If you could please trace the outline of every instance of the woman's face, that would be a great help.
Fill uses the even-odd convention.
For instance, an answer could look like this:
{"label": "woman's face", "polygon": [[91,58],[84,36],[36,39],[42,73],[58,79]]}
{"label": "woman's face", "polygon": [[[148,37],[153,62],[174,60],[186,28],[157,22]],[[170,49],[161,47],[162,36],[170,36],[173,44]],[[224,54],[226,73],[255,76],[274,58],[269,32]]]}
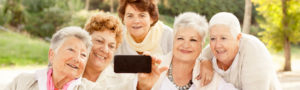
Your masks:
{"label": "woman's face", "polygon": [[210,28],[210,47],[217,59],[217,60],[227,64],[231,63],[235,57],[238,51],[239,47],[239,41],[241,36],[240,34],[236,37],[235,37],[231,34],[230,29],[228,26],[224,25],[217,24]]}
{"label": "woman's face", "polygon": [[65,75],[68,77],[75,78],[77,78],[83,73],[87,60],[88,55],[87,57],[88,52],[85,43],[81,40],[75,37],[69,37],[65,38],[61,45],[58,49],[56,53],[51,48],[49,51],[49,59],[52,64],[53,69],[53,73],[61,73],[57,75]]}
{"label": "woman's face", "polygon": [[187,28],[179,28],[175,36],[173,48],[173,58],[174,58],[185,61],[186,62],[194,62],[197,58],[201,52],[202,50],[202,38],[199,33],[196,29],[189,27],[185,27]]}
{"label": "woman's face", "polygon": [[146,11],[140,11],[134,7],[131,6],[133,5],[127,5],[126,10],[125,8],[124,23],[127,29],[131,35],[132,36],[135,38],[137,37],[141,38],[139,37],[145,37],[150,29],[150,27],[153,22],[152,18],[151,20],[150,14]]}
{"label": "woman's face", "polygon": [[114,52],[116,49],[116,38],[115,40],[116,34],[109,30],[105,30],[103,31],[96,31],[91,34],[93,45],[91,52],[89,56],[88,65],[95,68],[100,71],[104,69],[107,65],[109,65],[111,61],[114,54]]}

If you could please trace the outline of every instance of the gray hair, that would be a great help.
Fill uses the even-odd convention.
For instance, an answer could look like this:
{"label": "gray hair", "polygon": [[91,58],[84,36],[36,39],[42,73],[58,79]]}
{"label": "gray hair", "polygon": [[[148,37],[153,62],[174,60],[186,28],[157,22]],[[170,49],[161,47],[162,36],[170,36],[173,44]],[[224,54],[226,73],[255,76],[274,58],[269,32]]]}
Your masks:
{"label": "gray hair", "polygon": [[205,16],[202,16],[196,13],[192,12],[187,12],[183,13],[179,15],[175,18],[174,24],[173,28],[174,26],[174,34],[175,36],[177,32],[180,28],[191,27],[197,30],[201,36],[202,38],[202,43],[206,42],[205,41],[205,39],[208,29],[208,24],[206,19]]}
{"label": "gray hair", "polygon": [[[92,39],[88,32],[85,30],[79,27],[75,26],[71,26],[63,28],[58,31],[53,35],[51,40],[50,49],[51,49],[55,52],[53,53],[57,53],[57,52],[61,45],[67,37],[71,37],[73,36],[79,39],[85,43],[87,50],[87,55],[88,57],[90,50],[91,52],[92,45],[92,41],[91,41]],[[50,62],[48,66],[52,66]]]}
{"label": "gray hair", "polygon": [[238,34],[241,33],[241,29],[239,21],[237,17],[231,13],[227,12],[220,12],[216,14],[210,19],[209,24],[209,29],[215,25],[218,24],[220,24],[228,26],[230,29],[231,34],[235,37],[237,37]]}

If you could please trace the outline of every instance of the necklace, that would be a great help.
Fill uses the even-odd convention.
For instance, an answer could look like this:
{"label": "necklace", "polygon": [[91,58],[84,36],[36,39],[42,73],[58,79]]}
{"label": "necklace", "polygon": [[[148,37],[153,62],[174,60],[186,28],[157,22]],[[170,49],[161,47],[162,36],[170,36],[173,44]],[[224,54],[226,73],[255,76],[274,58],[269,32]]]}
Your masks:
{"label": "necklace", "polygon": [[178,86],[174,81],[172,73],[172,64],[171,62],[168,72],[168,78],[175,86],[178,90],[187,90],[191,87],[193,83],[191,79],[188,84],[183,86]]}

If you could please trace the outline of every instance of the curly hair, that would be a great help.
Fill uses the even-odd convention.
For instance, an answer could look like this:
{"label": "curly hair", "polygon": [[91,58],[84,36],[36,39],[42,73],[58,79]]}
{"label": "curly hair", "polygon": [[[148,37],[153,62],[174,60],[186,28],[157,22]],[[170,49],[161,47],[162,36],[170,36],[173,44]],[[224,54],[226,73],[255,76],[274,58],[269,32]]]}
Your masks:
{"label": "curly hair", "polygon": [[156,0],[120,0],[118,11],[118,14],[119,16],[122,20],[123,22],[124,18],[124,17],[127,5],[130,5],[134,7],[140,11],[147,11],[150,15],[150,16],[153,21],[154,22],[150,25],[152,26],[158,21],[159,13],[157,4]]}
{"label": "curly hair", "polygon": [[91,34],[96,31],[100,31],[109,30],[116,34],[116,38],[115,36],[116,41],[116,45],[117,49],[118,47],[122,41],[122,24],[118,17],[115,16],[109,13],[106,13],[101,11],[101,12],[98,13],[90,17],[86,24],[85,25],[84,29],[88,31]]}

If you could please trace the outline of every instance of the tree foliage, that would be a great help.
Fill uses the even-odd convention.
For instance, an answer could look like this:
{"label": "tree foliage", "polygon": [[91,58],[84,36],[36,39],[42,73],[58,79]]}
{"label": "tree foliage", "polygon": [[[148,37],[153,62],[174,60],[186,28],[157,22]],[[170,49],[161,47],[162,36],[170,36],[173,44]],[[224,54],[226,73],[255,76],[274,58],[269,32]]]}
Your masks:
{"label": "tree foliage", "polygon": [[257,19],[258,22],[261,28],[265,29],[264,30],[264,31],[258,34],[261,36],[262,36],[262,40],[266,43],[268,47],[275,49],[277,51],[279,51],[283,49],[284,43],[284,35],[286,34],[291,43],[296,43],[300,41],[300,37],[299,39],[300,33],[300,2],[297,0],[289,0],[287,3],[287,16],[288,26],[287,30],[283,30],[282,17],[283,17],[281,1],[279,0],[253,0],[254,4],[258,7],[256,9],[261,16],[262,14],[263,18],[261,19]]}
{"label": "tree foliage", "polygon": [[239,20],[243,20],[244,10],[245,1],[243,0],[161,0],[160,4],[159,5],[160,14],[165,14],[175,16],[179,14],[187,11],[191,11],[199,13],[206,16],[208,19],[218,12],[222,12],[226,11],[227,12],[231,12],[235,14],[239,19]]}

